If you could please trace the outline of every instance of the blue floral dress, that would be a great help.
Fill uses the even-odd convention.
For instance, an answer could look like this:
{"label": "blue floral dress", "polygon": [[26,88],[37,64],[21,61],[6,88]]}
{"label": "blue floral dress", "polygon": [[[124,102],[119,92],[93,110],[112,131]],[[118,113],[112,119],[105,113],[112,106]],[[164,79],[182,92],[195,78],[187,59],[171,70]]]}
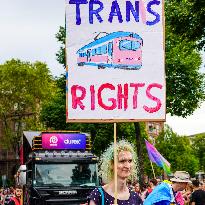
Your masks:
{"label": "blue floral dress", "polygon": [[[135,192],[130,190],[130,196],[128,200],[117,200],[117,204],[120,205],[139,205],[143,204],[143,203],[141,199],[137,193]],[[94,201],[96,205],[103,205],[101,204],[102,200],[102,197],[100,192],[98,188],[95,188],[91,193],[89,198]],[[106,191],[102,188],[104,195],[104,205],[110,205],[114,204],[114,197],[113,197],[106,192],[104,192]]]}

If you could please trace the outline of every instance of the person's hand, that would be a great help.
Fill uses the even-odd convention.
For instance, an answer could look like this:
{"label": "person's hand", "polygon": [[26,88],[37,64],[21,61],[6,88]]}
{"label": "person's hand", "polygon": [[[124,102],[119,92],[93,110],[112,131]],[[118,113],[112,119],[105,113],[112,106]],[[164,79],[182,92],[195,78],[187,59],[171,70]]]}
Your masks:
{"label": "person's hand", "polygon": [[189,203],[190,201],[191,192],[189,191],[185,192],[183,195],[184,201],[185,203]]}

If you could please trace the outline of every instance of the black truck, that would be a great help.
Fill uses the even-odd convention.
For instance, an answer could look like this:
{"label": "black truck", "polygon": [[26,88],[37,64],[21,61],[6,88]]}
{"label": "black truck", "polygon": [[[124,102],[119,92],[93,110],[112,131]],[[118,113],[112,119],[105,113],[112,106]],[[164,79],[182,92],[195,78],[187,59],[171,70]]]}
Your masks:
{"label": "black truck", "polygon": [[90,137],[86,134],[78,132],[72,132],[58,131],[52,132],[45,131],[47,132],[24,132],[23,144],[24,146],[23,154],[26,167],[24,174],[26,177],[24,188],[24,196],[23,200],[25,205],[78,205],[86,203],[88,201],[88,197],[90,193],[95,187],[99,185],[97,165],[97,157],[91,153]]}

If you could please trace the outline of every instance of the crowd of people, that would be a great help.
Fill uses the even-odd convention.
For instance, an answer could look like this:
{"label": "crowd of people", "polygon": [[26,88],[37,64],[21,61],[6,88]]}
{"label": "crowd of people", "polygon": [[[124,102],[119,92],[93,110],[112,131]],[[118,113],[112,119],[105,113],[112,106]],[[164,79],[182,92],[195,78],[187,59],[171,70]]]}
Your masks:
{"label": "crowd of people", "polygon": [[22,189],[23,188],[19,185],[14,186],[16,187],[4,188],[0,189],[0,205],[21,205]]}
{"label": "crowd of people", "polygon": [[[91,193],[89,198],[90,200],[89,205],[111,205],[115,204],[122,205],[142,205],[140,204],[149,205],[205,205],[205,181],[201,182],[195,179],[191,182],[189,173],[185,171],[176,171],[173,176],[166,180],[155,179],[151,179],[141,185],[134,179],[136,175],[136,156],[132,146],[129,142],[123,140],[118,142],[115,147],[117,155],[117,169],[114,169],[114,145],[112,145],[106,150],[102,156],[101,160],[101,164],[100,171],[102,179],[105,183],[102,187],[94,189]],[[114,170],[118,171],[117,172],[117,189],[116,191],[114,176]],[[134,183],[129,183],[134,181]],[[114,199],[117,198],[117,201]]]}
{"label": "crowd of people", "polygon": [[[200,181],[196,179],[191,181],[189,173],[185,171],[176,171],[173,176],[172,176],[166,180],[154,179],[146,180],[143,184],[139,184],[136,178],[137,174],[136,159],[136,153],[130,143],[125,140],[120,140],[114,147],[114,144],[110,145],[101,157],[100,166],[100,173],[104,185],[96,188],[92,191],[89,197],[89,201],[86,205],[143,205],[182,205],[205,205],[205,181]],[[16,184],[15,188],[12,187],[0,190],[0,205],[21,205],[22,189],[17,179]],[[116,150],[117,160],[116,167],[114,163],[114,154]],[[115,181],[117,181],[117,186],[115,185]],[[115,177],[115,169],[117,173]],[[14,178],[18,179],[18,177]]]}
{"label": "crowd of people", "polygon": [[8,204],[10,200],[12,196],[13,198],[14,192],[14,188],[12,187],[8,188],[1,188],[0,193],[0,205],[8,205]]}

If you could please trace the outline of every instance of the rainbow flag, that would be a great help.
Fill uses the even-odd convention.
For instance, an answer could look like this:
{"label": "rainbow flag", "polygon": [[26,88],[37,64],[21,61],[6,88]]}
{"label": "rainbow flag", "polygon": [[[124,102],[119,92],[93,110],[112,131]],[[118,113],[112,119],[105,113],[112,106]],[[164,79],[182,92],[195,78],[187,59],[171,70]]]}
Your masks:
{"label": "rainbow flag", "polygon": [[162,167],[167,174],[171,174],[170,165],[170,164],[158,151],[154,146],[145,139],[145,142],[149,157],[149,159],[160,167]]}

